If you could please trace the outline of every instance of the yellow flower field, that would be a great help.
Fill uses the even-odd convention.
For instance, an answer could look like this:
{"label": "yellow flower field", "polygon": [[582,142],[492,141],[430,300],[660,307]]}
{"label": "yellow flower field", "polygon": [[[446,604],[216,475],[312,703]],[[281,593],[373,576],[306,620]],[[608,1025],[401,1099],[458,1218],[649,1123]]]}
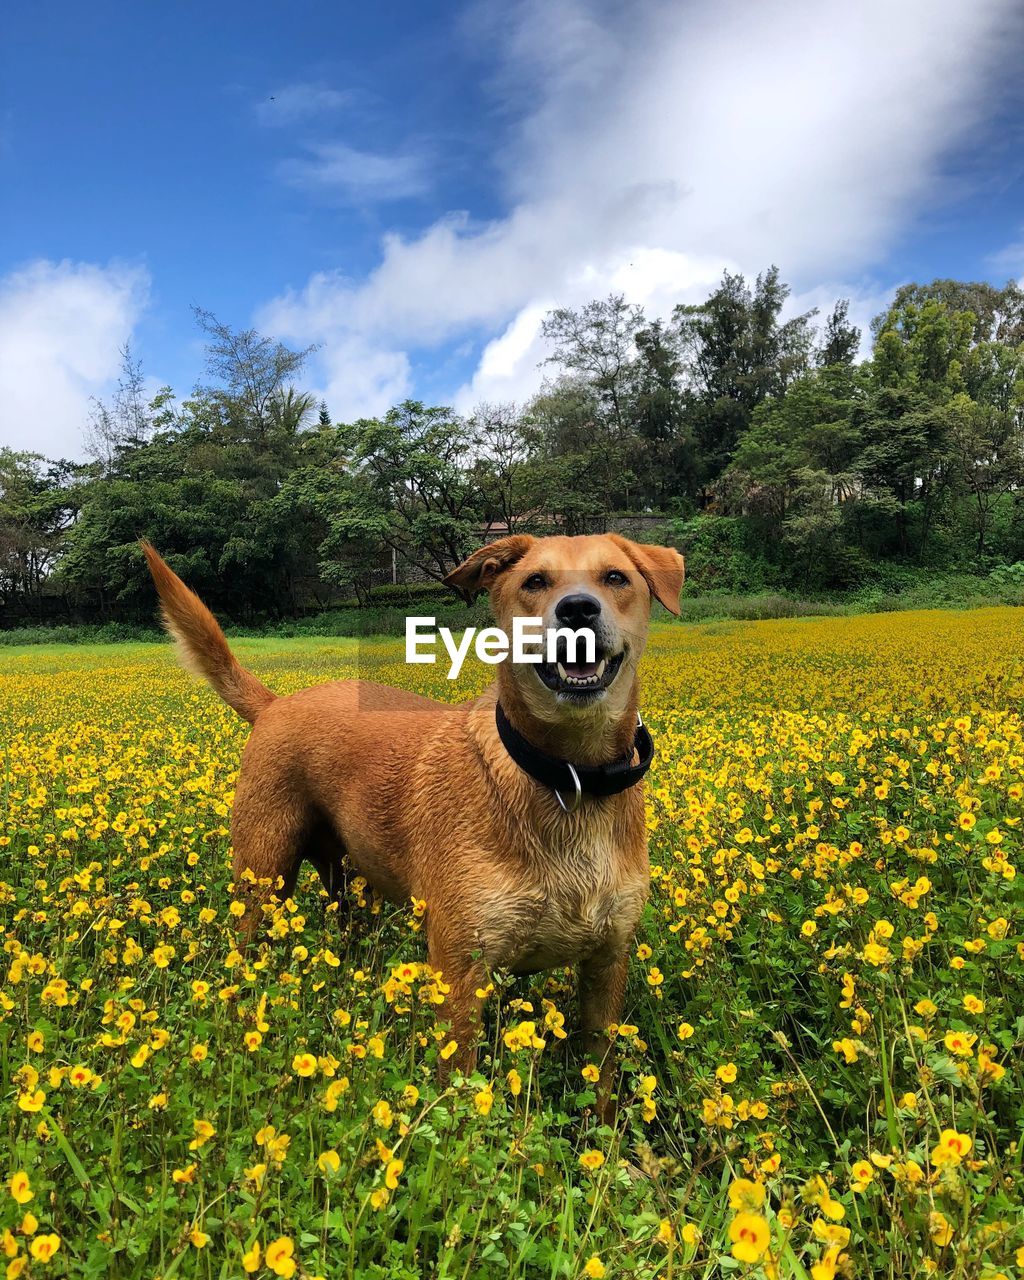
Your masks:
{"label": "yellow flower field", "polygon": [[[312,872],[271,921],[259,953],[235,950],[227,823],[245,725],[175,666],[169,645],[0,650],[0,917],[1,1263],[8,1277],[463,1277],[904,1276],[1013,1277],[1024,1274],[1024,889],[1018,876],[1024,784],[1024,618],[1011,609],[653,629],[643,706],[658,749],[648,788],[653,886],[633,968],[626,1024],[611,1030],[621,1064],[618,1124],[601,1128],[593,1115],[594,1074],[573,1052],[573,992],[568,973],[493,984],[480,1073],[439,1090],[434,1067],[454,1049],[444,1021],[444,977],[427,970],[421,928],[429,903],[385,907],[357,880],[349,902],[328,905]],[[278,692],[355,673],[449,697],[466,696],[483,671],[451,687],[440,669],[404,666],[399,641],[234,641],[241,658]]]}

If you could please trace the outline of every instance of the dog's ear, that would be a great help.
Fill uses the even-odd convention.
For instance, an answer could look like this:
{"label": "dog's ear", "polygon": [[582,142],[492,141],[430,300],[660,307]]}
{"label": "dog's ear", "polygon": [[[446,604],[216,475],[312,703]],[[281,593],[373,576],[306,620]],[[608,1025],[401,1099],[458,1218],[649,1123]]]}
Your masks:
{"label": "dog's ear", "polygon": [[676,550],[672,548],[639,544],[612,533],[611,538],[626,552],[648,584],[652,595],[673,615],[680,616],[679,599],[685,576],[685,564],[683,556]]}
{"label": "dog's ear", "polygon": [[536,539],[529,535],[513,535],[483,546],[470,555],[468,559],[442,579],[445,584],[455,589],[470,604],[479,592],[489,589],[499,574],[516,563],[527,551]]}

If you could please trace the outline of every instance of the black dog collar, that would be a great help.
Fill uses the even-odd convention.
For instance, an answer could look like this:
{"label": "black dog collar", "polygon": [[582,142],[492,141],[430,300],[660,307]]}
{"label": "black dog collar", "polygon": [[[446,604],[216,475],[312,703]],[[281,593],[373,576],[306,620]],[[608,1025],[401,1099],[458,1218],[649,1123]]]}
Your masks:
{"label": "black dog collar", "polygon": [[[583,793],[598,796],[608,796],[620,793],[641,781],[652,763],[654,754],[653,739],[639,716],[633,747],[627,755],[611,763],[598,765],[575,765],[563,759],[546,754],[533,745],[512,726],[499,702],[496,706],[496,726],[503,745],[516,764],[537,781],[553,790],[563,809],[568,813],[577,809]],[[568,804],[562,797],[562,791],[571,796]],[[632,764],[634,750],[638,756],[638,763]]]}

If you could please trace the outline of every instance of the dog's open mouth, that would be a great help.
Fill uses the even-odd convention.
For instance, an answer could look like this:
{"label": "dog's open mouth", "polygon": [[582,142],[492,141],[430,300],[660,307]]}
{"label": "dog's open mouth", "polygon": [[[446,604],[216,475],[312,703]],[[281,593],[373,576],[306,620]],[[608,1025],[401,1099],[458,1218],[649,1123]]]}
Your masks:
{"label": "dog's open mouth", "polygon": [[541,680],[550,689],[561,694],[568,694],[584,699],[603,692],[615,679],[622,664],[624,651],[610,656],[598,647],[594,662],[580,661],[568,662],[564,642],[559,642],[559,660],[553,663],[540,663],[537,668]]}

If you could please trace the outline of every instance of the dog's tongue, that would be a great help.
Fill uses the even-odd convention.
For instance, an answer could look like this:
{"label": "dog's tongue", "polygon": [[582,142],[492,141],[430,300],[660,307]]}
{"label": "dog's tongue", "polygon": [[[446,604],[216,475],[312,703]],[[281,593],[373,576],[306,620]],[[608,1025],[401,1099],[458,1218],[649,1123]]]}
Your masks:
{"label": "dog's tongue", "polygon": [[567,675],[577,678],[588,678],[596,674],[597,668],[597,663],[578,662],[565,664],[565,670]]}

